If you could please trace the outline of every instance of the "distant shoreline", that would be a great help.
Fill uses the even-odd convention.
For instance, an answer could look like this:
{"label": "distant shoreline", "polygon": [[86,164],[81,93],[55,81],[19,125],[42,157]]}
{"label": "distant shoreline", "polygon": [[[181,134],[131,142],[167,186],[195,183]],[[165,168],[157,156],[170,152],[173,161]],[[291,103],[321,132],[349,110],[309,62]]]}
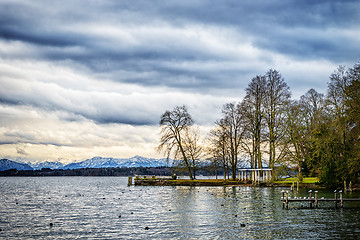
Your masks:
{"label": "distant shoreline", "polygon": [[32,177],[55,176],[120,176],[124,177],[138,175],[157,175],[170,176],[172,173],[172,169],[167,167],[133,167],[127,168],[124,167],[120,168],[90,168],[68,169],[56,169],[44,168],[40,170],[22,170],[12,169],[0,171],[0,177]]}

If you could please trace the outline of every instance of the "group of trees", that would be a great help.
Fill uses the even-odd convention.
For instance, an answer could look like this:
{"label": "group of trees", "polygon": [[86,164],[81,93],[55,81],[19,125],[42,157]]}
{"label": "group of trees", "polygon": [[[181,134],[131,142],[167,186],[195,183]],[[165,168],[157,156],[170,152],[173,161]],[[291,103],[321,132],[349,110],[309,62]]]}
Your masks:
{"label": "group of trees", "polygon": [[210,151],[214,159],[222,162],[224,168],[228,162],[230,166],[233,180],[236,176],[236,170],[238,166],[238,156],[245,156],[249,159],[251,168],[262,168],[264,156],[268,156],[268,166],[273,170],[276,163],[283,155],[280,146],[280,141],[283,137],[285,133],[285,123],[284,119],[286,106],[290,103],[290,89],[278,71],[270,69],[265,75],[257,76],[253,78],[246,89],[246,95],[242,101],[238,103],[229,103],[224,105],[222,111],[222,118],[215,122],[215,126],[210,135]]}
{"label": "group of trees", "polygon": [[161,116],[160,125],[162,127],[160,143],[157,150],[166,152],[168,157],[172,156],[176,159],[181,159],[191,179],[195,178],[196,165],[200,158],[207,158],[212,160],[214,164],[223,168],[225,179],[227,170],[230,169],[231,177],[235,179],[237,169],[241,162],[247,161],[252,168],[263,168],[265,163],[271,170],[280,165],[291,166],[296,166],[300,181],[304,175],[317,175],[322,183],[329,186],[335,186],[344,181],[357,181],[360,170],[360,151],[359,147],[360,135],[360,64],[356,64],[353,68],[339,67],[330,77],[327,95],[321,94],[312,88],[297,100],[292,100],[290,89],[279,71],[271,69],[264,74],[253,78],[246,89],[246,94],[242,101],[237,103],[228,103],[223,106],[221,119],[217,120],[207,139],[208,143],[206,147],[199,142],[200,137],[193,125],[194,121],[185,106],[177,107],[172,111],[167,111]]}

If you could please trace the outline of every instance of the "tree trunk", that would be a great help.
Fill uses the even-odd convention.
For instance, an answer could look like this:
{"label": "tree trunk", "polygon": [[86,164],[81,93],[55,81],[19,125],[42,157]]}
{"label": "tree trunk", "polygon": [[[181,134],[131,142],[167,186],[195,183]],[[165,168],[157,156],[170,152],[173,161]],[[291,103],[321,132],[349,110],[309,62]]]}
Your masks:
{"label": "tree trunk", "polygon": [[225,181],[226,179],[226,165],[225,160],[224,158],[223,165],[223,175]]}
{"label": "tree trunk", "polygon": [[191,166],[190,166],[187,158],[182,146],[181,142],[178,139],[178,143],[182,154],[184,159],[185,164],[187,168],[190,180],[193,180],[194,179],[191,172]]}
{"label": "tree trunk", "polygon": [[298,164],[298,176],[299,182],[302,182],[303,181],[302,170],[300,164]]}

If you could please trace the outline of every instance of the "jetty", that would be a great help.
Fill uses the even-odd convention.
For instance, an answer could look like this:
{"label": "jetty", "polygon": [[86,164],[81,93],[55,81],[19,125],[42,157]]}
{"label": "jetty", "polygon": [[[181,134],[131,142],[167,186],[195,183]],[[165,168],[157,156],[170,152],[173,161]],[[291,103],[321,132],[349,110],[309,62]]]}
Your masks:
{"label": "jetty", "polygon": [[294,202],[304,202],[308,203],[310,208],[314,208],[312,207],[318,208],[320,202],[333,202],[335,208],[338,208],[338,204],[340,204],[340,208],[344,208],[344,203],[347,202],[360,202],[360,198],[343,198],[343,193],[341,189],[338,193],[336,189],[334,192],[334,198],[327,198],[321,197],[323,198],[318,198],[318,191],[314,191],[314,196],[312,196],[313,191],[309,189],[309,197],[302,197],[304,198],[299,197],[295,197],[293,198],[289,197],[289,191],[284,191],[283,189],[281,200],[283,204],[283,209],[288,209],[289,203]]}
{"label": "jetty", "polygon": [[[225,179],[227,180],[219,179],[196,179],[192,180],[188,179],[180,179],[175,177],[171,177],[147,176],[135,176],[134,181],[134,185],[137,186],[231,186],[246,185],[246,183],[242,182],[237,179],[238,180]],[[132,183],[132,179],[129,178],[128,185],[130,186]]]}
{"label": "jetty", "polygon": [[[134,176],[134,185],[141,186],[204,186],[217,186],[240,185],[249,185],[268,186],[272,186],[271,180],[272,176],[272,169],[238,169],[238,178],[234,179],[196,179],[192,180],[186,179],[179,179],[176,175],[170,176]],[[133,178],[129,176],[128,183],[129,186],[133,184]]]}

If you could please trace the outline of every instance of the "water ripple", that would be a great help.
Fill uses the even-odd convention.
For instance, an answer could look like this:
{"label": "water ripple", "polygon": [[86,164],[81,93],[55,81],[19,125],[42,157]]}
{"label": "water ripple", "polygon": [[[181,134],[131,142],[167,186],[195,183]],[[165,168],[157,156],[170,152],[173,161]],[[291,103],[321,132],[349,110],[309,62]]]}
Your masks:
{"label": "water ripple", "polygon": [[[343,210],[334,210],[331,204],[323,206],[319,209],[310,209],[295,203],[287,210],[283,210],[280,200],[281,188],[222,187],[126,187],[127,179],[118,177],[37,177],[8,178],[0,178],[1,201],[0,218],[0,238],[9,239],[168,239],[237,239],[241,238],[250,239],[308,239],[339,238],[354,239],[358,238],[360,231],[360,205],[349,205]],[[323,190],[322,194],[326,197],[332,196],[330,191]],[[303,191],[296,196],[306,196],[307,192]],[[352,193],[352,197],[359,197],[356,193]]]}

